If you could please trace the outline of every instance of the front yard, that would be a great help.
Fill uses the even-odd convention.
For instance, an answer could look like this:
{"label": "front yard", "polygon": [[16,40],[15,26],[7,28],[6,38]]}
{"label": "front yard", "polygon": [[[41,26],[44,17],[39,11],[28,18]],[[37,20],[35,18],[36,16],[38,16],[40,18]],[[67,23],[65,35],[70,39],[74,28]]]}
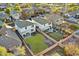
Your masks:
{"label": "front yard", "polygon": [[61,39],[63,39],[63,35],[61,33],[57,32],[53,32],[49,33],[46,33],[54,39],[58,41]]}
{"label": "front yard", "polygon": [[25,42],[30,46],[30,48],[33,52],[35,54],[40,52],[47,48],[48,48],[48,46],[44,41],[45,37],[40,34],[35,34],[35,35],[26,39],[25,38]]}

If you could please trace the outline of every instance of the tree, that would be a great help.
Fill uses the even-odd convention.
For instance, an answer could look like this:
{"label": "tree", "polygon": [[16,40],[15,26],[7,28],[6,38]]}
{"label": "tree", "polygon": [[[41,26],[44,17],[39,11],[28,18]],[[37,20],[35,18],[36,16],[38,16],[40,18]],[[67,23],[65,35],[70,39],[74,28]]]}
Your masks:
{"label": "tree", "polygon": [[78,5],[74,3],[70,3],[66,4],[68,8],[68,12],[70,12],[75,11],[79,9],[79,5]]}
{"label": "tree", "polygon": [[21,13],[21,17],[19,17],[23,20],[26,20],[29,15],[30,17],[30,14],[29,13],[25,13],[23,10]]}
{"label": "tree", "polygon": [[61,12],[60,11],[60,8],[58,7],[55,7],[51,8],[52,12],[57,13]]}
{"label": "tree", "polygon": [[5,8],[5,12],[9,15],[10,15],[11,8],[10,7],[6,9]]}
{"label": "tree", "polygon": [[18,52],[18,53],[20,56],[25,55],[25,51],[26,53],[25,48],[26,47],[18,47],[16,48]]}
{"label": "tree", "polygon": [[34,6],[36,7],[40,7],[42,5],[39,3],[35,3]]}
{"label": "tree", "polygon": [[71,24],[70,27],[71,29],[77,31],[75,30],[79,30],[79,26],[74,24]]}
{"label": "tree", "polygon": [[18,5],[14,7],[14,10],[18,11],[16,12],[21,12],[23,10],[19,7],[21,6],[19,6]]}
{"label": "tree", "polygon": [[13,54],[6,51],[8,50],[4,47],[0,46],[0,56],[13,56]]}
{"label": "tree", "polygon": [[25,6],[25,8],[32,8],[32,4],[30,3],[26,3]]}
{"label": "tree", "polygon": [[39,10],[39,14],[44,14],[45,12],[45,10],[41,8]]}
{"label": "tree", "polygon": [[75,56],[79,55],[79,47],[77,45],[73,44],[69,44],[65,46],[64,51],[67,56]]}

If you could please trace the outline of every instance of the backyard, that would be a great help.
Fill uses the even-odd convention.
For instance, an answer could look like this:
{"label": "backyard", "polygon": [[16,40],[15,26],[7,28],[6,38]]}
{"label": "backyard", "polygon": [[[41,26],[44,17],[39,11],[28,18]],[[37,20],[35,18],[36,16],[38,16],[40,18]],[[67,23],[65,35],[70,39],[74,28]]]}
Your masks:
{"label": "backyard", "polygon": [[61,39],[63,39],[63,35],[61,33],[57,32],[53,32],[49,33],[46,33],[54,39],[58,41]]}
{"label": "backyard", "polygon": [[58,47],[56,47],[47,53],[43,55],[47,56],[63,56],[64,55],[64,51],[63,48],[61,48],[57,46]]}
{"label": "backyard", "polygon": [[40,52],[47,48],[48,48],[48,46],[44,41],[45,38],[43,38],[45,37],[40,34],[35,34],[35,35],[26,39],[25,38],[25,42],[29,45],[30,48],[33,52],[35,54]]}

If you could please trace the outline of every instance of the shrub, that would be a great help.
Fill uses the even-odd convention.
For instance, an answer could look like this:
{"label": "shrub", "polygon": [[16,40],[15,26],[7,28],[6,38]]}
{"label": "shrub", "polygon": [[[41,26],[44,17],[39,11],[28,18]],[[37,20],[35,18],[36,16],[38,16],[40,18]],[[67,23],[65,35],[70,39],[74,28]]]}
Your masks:
{"label": "shrub", "polygon": [[65,55],[70,56],[74,56],[79,55],[79,47],[77,45],[73,44],[70,44],[66,45],[64,49]]}

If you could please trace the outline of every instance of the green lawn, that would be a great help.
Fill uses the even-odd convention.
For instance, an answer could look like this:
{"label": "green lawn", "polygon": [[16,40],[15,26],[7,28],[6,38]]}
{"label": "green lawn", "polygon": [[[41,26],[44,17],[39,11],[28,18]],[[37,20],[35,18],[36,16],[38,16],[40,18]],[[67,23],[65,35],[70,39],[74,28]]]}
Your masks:
{"label": "green lawn", "polygon": [[29,44],[30,46],[31,44],[32,50],[35,54],[42,51],[48,47],[44,42],[43,38],[44,40],[44,38],[41,34],[37,34],[34,36],[30,37],[26,39],[25,38],[25,42]]}
{"label": "green lawn", "polygon": [[63,35],[58,32],[51,32],[53,33],[49,33],[47,34],[58,41],[63,38]]}

